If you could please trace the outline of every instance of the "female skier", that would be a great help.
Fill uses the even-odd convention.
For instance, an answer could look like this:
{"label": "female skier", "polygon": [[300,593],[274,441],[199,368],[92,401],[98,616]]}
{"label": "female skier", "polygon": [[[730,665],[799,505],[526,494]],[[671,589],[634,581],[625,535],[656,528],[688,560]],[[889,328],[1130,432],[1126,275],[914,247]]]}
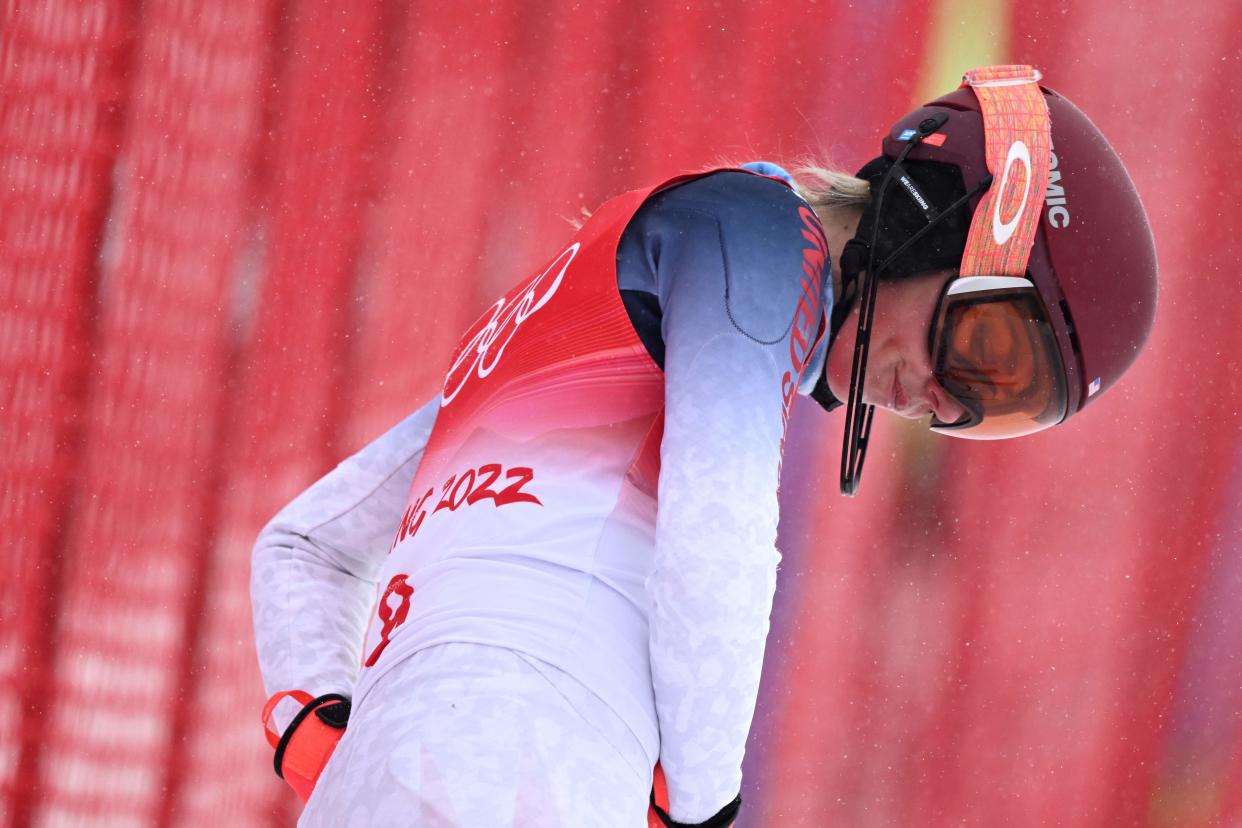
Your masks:
{"label": "female skier", "polygon": [[264,716],[278,771],[306,801],[302,825],[547,826],[730,826],[739,812],[742,756],[754,709],[776,575],[777,483],[787,417],[798,394],[847,411],[840,487],[856,490],[875,406],[919,419],[948,434],[986,438],[1017,436],[1063,422],[1119,379],[1146,340],[1154,312],[1157,267],[1147,218],[1122,164],[1095,127],[1029,67],[1001,66],[968,72],[962,87],[903,117],[883,139],[882,154],[853,177],[819,171],[804,189],[771,163],[686,175],[606,201],[563,249],[486,311],[461,339],[439,395],[294,499],[260,534],[254,553],[252,588],[258,650],[269,701]]}

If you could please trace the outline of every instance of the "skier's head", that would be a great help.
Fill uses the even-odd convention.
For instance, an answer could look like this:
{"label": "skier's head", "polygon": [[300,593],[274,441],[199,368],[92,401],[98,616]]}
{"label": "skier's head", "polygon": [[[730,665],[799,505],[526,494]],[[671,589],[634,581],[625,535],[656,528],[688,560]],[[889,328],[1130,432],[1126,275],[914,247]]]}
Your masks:
{"label": "skier's head", "polygon": [[[933,413],[932,428],[956,436],[991,439],[1024,435],[1064,421],[1117,382],[1139,353],[1153,322],[1156,296],[1156,258],[1146,215],[1124,166],[1098,129],[1067,99],[1037,84],[1040,75],[1029,67],[1001,66],[972,71],[960,88],[912,112],[895,123],[882,142],[883,153],[857,174],[871,183],[871,199],[840,259],[845,286],[840,311],[857,318],[855,337],[843,327],[830,355],[828,379],[838,397],[848,395],[846,451],[842,467],[842,489],[849,492],[857,485],[874,403],[882,404],[894,370],[884,330],[893,330],[906,303],[928,294],[921,321],[910,319],[908,338],[918,334],[927,360],[923,385],[912,375],[903,391]],[[841,388],[841,365],[849,363],[849,388]],[[955,405],[932,403],[943,390]]]}

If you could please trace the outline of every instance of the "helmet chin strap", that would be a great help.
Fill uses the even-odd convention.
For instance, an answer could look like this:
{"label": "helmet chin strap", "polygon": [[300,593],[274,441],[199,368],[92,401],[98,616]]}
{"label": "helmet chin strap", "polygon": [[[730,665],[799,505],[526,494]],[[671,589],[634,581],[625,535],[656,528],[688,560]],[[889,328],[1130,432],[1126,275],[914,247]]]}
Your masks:
{"label": "helmet chin strap", "polygon": [[[887,190],[902,162],[915,146],[947,120],[947,116],[940,114],[937,119],[926,119],[906,142],[895,162],[884,174],[875,197],[876,208],[869,241],[865,244],[867,265],[854,281],[858,284],[859,318],[852,364],[850,384],[846,407],[846,417],[840,471],[840,490],[843,495],[854,496],[858,488],[874,415],[874,405],[863,403],[862,397],[878,283],[878,272],[874,265],[874,253]],[[850,251],[851,265],[855,265],[860,256]],[[843,250],[842,267],[844,272],[847,258]],[[857,237],[847,244],[847,250],[858,241]]]}
{"label": "helmet chin strap", "polygon": [[[851,309],[855,297],[860,301],[858,323],[847,403],[840,475],[840,490],[843,495],[854,496],[858,489],[876,406],[862,402],[879,277],[898,257],[953,212],[991,184],[992,176],[987,176],[974,188],[941,212],[927,206],[924,211],[927,223],[875,266],[875,250],[886,192],[892,181],[901,180],[908,191],[912,186],[902,164],[909,152],[928,135],[936,131],[949,118],[943,112],[923,121],[907,141],[897,158],[884,174],[875,197],[876,209],[869,240],[865,243],[857,236],[848,242],[841,256],[843,290],[842,303],[834,307],[831,333],[835,337]],[[825,391],[836,404],[840,405],[821,378]]]}

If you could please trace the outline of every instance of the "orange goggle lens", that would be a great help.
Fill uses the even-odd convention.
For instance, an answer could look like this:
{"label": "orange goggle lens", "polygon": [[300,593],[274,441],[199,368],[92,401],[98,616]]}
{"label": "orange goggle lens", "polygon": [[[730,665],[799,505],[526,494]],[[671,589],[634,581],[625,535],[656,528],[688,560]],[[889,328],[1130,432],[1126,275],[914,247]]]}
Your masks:
{"label": "orange goggle lens", "polygon": [[1001,439],[1029,434],[1064,420],[1067,398],[1065,373],[1056,340],[1035,287],[1027,280],[1015,277],[962,277],[952,282],[941,300],[931,331],[930,344],[935,379],[966,408],[968,413],[958,423],[948,424],[933,420],[932,427],[949,435],[973,439]]}

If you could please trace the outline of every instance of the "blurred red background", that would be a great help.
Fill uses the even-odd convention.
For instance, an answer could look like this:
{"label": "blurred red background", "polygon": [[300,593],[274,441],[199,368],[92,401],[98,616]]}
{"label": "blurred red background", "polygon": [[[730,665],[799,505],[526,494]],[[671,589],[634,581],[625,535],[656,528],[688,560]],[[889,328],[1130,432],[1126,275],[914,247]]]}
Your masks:
{"label": "blurred red background", "polygon": [[1152,217],[1162,269],[1160,305],[1149,348],[1123,384],[1062,428],[1009,444],[961,444],[883,419],[858,499],[835,494],[841,416],[796,407],[782,484],[782,570],[764,681],[747,759],[744,825],[1242,825],[1242,612],[1242,438],[1237,214],[1242,188],[1230,157],[1242,114],[1242,5],[1231,3],[832,2],[592,3],[255,0],[2,0],[0,19],[0,529],[9,571],[0,582],[0,820],[10,825],[289,825],[298,806],[273,773],[257,719],[263,699],[252,642],[248,593],[249,548],[259,527],[299,490],[435,393],[460,330],[571,232],[567,221],[616,193],[724,158],[789,162],[808,154],[853,170],[877,152],[879,132],[915,103],[951,88],[965,68],[991,62],[1030,62],[1099,124],[1126,162]]}

